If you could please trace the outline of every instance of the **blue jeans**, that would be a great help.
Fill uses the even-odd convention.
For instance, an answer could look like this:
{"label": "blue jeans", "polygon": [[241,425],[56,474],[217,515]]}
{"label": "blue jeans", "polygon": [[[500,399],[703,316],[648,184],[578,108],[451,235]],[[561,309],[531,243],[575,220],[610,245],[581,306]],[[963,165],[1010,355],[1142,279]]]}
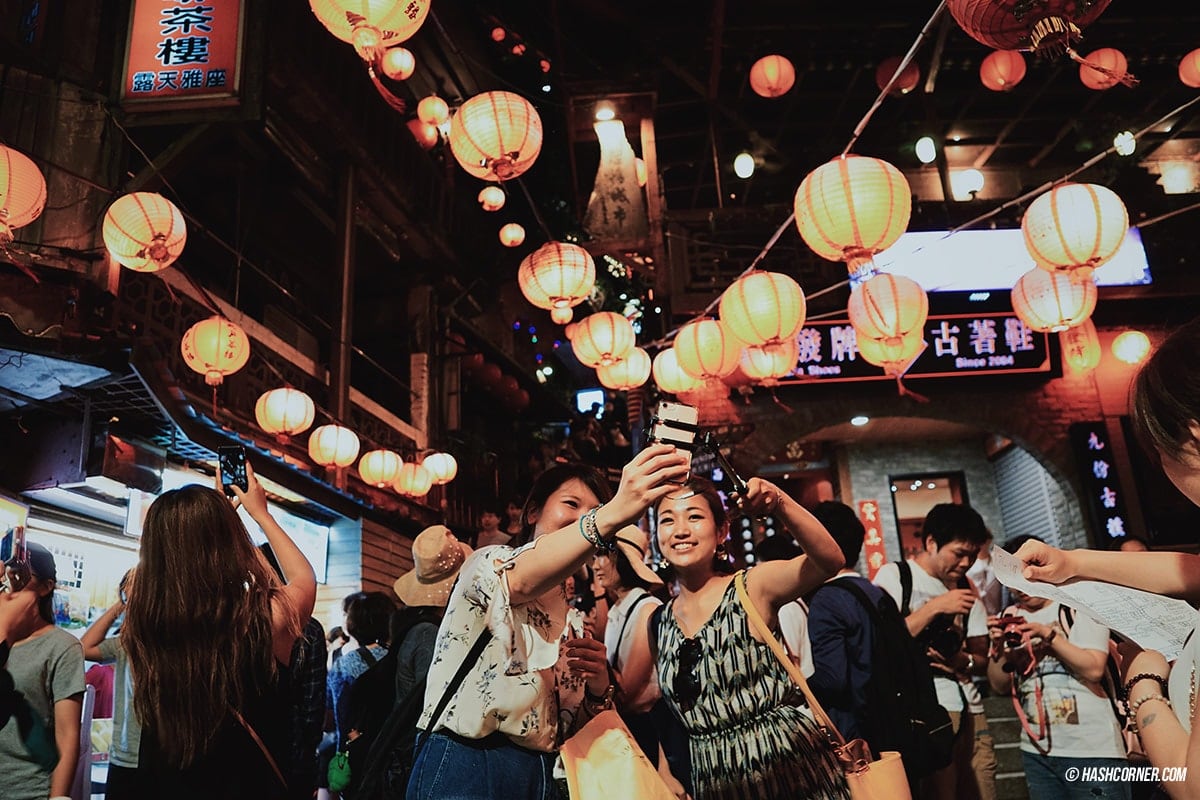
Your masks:
{"label": "blue jeans", "polygon": [[[1117,782],[1085,782],[1080,779],[1078,770],[1088,767],[1125,767],[1130,764],[1125,758],[1080,758],[1047,756],[1021,751],[1030,800],[1131,800],[1131,789],[1128,784]],[[1070,777],[1066,773],[1069,768],[1076,770]]]}
{"label": "blue jeans", "polygon": [[559,800],[560,796],[552,773],[557,754],[539,752],[515,746],[506,736],[498,733],[481,740],[471,740],[440,732],[429,735],[419,732],[415,746],[415,759],[406,794],[407,800]]}

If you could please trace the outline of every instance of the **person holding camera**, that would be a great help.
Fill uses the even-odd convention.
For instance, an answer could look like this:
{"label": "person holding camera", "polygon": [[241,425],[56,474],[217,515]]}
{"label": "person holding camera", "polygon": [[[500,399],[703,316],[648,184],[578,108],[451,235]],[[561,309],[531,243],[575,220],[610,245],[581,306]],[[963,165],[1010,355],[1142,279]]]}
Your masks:
{"label": "person holding camera", "polygon": [[995,800],[996,757],[979,690],[972,681],[972,675],[983,675],[986,669],[987,637],[987,615],[979,596],[965,575],[990,535],[980,514],[965,504],[941,503],[931,509],[923,522],[923,549],[904,562],[884,564],[873,581],[893,597],[912,635],[925,645],[939,702],[949,713],[956,736],[952,763],[924,779],[921,796],[938,800]]}
{"label": "person holding camera", "polygon": [[[1128,764],[1120,726],[1109,698],[1101,685],[1107,666],[1109,631],[1085,614],[1069,614],[1060,603],[1009,589],[1016,603],[989,620],[990,646],[988,664],[988,682],[998,694],[1012,694],[1016,712],[1022,724],[1021,751],[1030,800],[1054,800],[1061,798],[1130,800],[1130,785],[1116,781],[1080,780],[1080,775],[1106,776],[1104,771],[1083,771],[1085,767],[1122,767]],[[1021,541],[1008,544],[1004,549],[1015,552]]]}

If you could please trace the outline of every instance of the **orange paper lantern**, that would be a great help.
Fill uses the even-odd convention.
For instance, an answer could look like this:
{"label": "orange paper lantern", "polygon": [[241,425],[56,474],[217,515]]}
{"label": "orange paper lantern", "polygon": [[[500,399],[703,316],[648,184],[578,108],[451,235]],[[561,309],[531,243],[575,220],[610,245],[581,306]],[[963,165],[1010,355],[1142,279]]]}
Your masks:
{"label": "orange paper lantern", "polygon": [[1090,24],[1108,7],[1110,0],[1092,0],[1088,3],[1077,0],[1040,0],[1035,5],[1013,0],[948,0],[947,6],[955,20],[966,33],[980,43],[997,50],[1031,49],[1036,52],[1061,55],[1067,45],[1079,38],[1081,29]]}
{"label": "orange paper lantern", "polygon": [[1138,330],[1130,330],[1119,334],[1113,341],[1111,347],[1112,353],[1118,360],[1131,365],[1136,365],[1145,359],[1151,349],[1151,343],[1146,334]]}
{"label": "orange paper lantern", "polygon": [[250,354],[250,340],[242,328],[224,317],[217,315],[197,323],[187,330],[181,339],[181,352],[186,365],[194,371],[204,375],[207,384],[214,387],[222,384],[224,376],[234,374],[247,364]]}
{"label": "orange paper lantern", "polygon": [[928,316],[928,296],[917,282],[904,276],[881,273],[870,278],[852,290],[848,304],[848,315],[860,342],[864,339],[877,339],[890,346],[898,346],[905,335],[913,331],[920,331]]}
{"label": "orange paper lantern", "polygon": [[465,171],[478,178],[486,180],[505,180],[519,176],[531,167],[539,154],[542,145],[543,131],[540,117],[531,103],[517,94],[503,91],[493,91],[476,95],[465,102],[451,120],[449,143],[454,156]]}
{"label": "orange paper lantern", "polygon": [[576,357],[583,365],[595,368],[612,364],[625,358],[635,346],[636,335],[629,320],[617,312],[597,312],[579,321],[571,342]]}
{"label": "orange paper lantern", "polygon": [[434,452],[424,457],[421,464],[429,472],[434,485],[442,485],[448,483],[456,477],[458,468],[457,461],[451,454],[443,452]]}
{"label": "orange paper lantern", "polygon": [[749,75],[749,80],[752,90],[757,94],[765,98],[775,98],[787,93],[795,83],[795,71],[791,62],[782,55],[773,54],[761,58],[752,65]]}
{"label": "orange paper lantern", "polygon": [[1052,271],[1080,271],[1081,275],[1090,275],[1093,270],[1110,260],[1121,247],[1129,227],[1128,214],[1120,197],[1105,187],[1096,184],[1064,183],[1037,197],[1030,205],[1022,219],[1022,229],[1027,250],[1040,268]]}
{"label": "orange paper lantern", "polygon": [[654,358],[652,365],[652,372],[656,386],[663,392],[677,394],[693,391],[701,386],[702,381],[693,377],[683,370],[679,365],[676,350],[671,346],[659,352]]}
{"label": "orange paper lantern", "polygon": [[437,145],[440,140],[440,133],[437,127],[421,120],[416,118],[408,120],[406,124],[415,139],[423,149],[428,150]]}
{"label": "orange paper lantern", "polygon": [[875,366],[882,368],[888,377],[896,377],[902,374],[927,346],[923,339],[923,332],[919,329],[914,329],[903,335],[896,341],[889,343],[883,340],[860,337],[857,340],[858,351],[863,360]]}
{"label": "orange paper lantern", "polygon": [[832,261],[845,261],[852,272],[877,253],[891,246],[904,233],[910,219],[912,198],[907,180],[896,167],[880,159],[854,155],[842,155],[815,169],[805,177],[797,191],[794,201],[796,224],[803,239],[817,254]]}
{"label": "orange paper lantern", "polygon": [[401,43],[414,35],[424,23],[430,8],[430,0],[310,0],[310,7],[322,25],[340,40],[353,44],[362,58],[370,60],[375,49]]}
{"label": "orange paper lantern", "polygon": [[985,87],[994,91],[1009,91],[1024,79],[1027,68],[1023,55],[1018,50],[996,50],[983,59],[980,66],[980,79]]}
{"label": "orange paper lantern", "polygon": [[393,486],[395,490],[401,494],[413,497],[423,497],[429,492],[433,484],[432,475],[423,465],[408,462],[402,465],[400,472]]}
{"label": "orange paper lantern", "polygon": [[179,209],[167,199],[155,193],[137,192],[119,197],[108,209],[105,215],[102,230],[105,245],[112,258],[123,266],[136,271],[153,272],[171,265],[180,255],[186,243],[187,234],[185,221]]}
{"label": "orange paper lantern", "polygon": [[700,320],[686,324],[679,329],[673,343],[680,367],[692,377],[702,380],[725,377],[736,369],[741,354],[742,344],[719,320]]}
{"label": "orange paper lantern", "polygon": [[506,196],[504,191],[500,186],[488,186],[481,190],[477,199],[484,211],[491,212],[499,210],[505,205],[506,200]]}
{"label": "orange paper lantern", "polygon": [[772,344],[747,346],[740,355],[739,366],[742,372],[753,381],[766,385],[776,385],[780,379],[790,374],[796,369],[799,355],[799,342],[794,336],[786,340]]}
{"label": "orange paper lantern", "polygon": [[348,428],[335,424],[327,424],[314,429],[309,438],[308,447],[310,458],[319,465],[327,467],[345,467],[354,463],[360,451],[360,442],[358,436]]}
{"label": "orange paper lantern", "polygon": [[311,398],[305,392],[289,387],[282,387],[263,393],[255,405],[255,416],[259,426],[263,431],[285,441],[291,436],[304,432],[312,425],[315,415],[315,407]]}
{"label": "orange paper lantern", "polygon": [[500,242],[506,247],[515,247],[519,246],[524,242],[526,234],[524,227],[517,223],[507,223],[501,227],[498,234]]}
{"label": "orange paper lantern", "polygon": [[1182,83],[1191,88],[1200,88],[1200,49],[1196,49],[1189,52],[1181,59],[1178,70],[1179,77]]}
{"label": "orange paper lantern", "polygon": [[403,462],[400,456],[396,452],[385,449],[377,449],[366,452],[359,461],[358,469],[360,476],[365,483],[380,488],[390,485],[397,478]]}
{"label": "orange paper lantern", "polygon": [[[915,62],[910,61],[897,78],[891,89],[890,94],[897,95],[907,94],[916,87],[920,79],[920,70]],[[875,78],[878,88],[882,91],[892,78],[902,60],[902,56],[892,56],[881,61],[876,70]]]}
{"label": "orange paper lantern", "polygon": [[1079,73],[1081,82],[1087,87],[1094,90],[1106,90],[1118,84],[1126,75],[1128,71],[1127,59],[1122,52],[1114,48],[1101,48],[1087,55],[1084,60],[1089,63],[1080,64]]}
{"label": "orange paper lantern", "polygon": [[415,69],[415,58],[412,52],[402,47],[391,47],[380,57],[380,69],[388,78],[398,81],[407,80],[413,73]]}
{"label": "orange paper lantern", "polygon": [[650,376],[652,365],[650,357],[644,349],[635,346],[625,358],[615,363],[597,368],[597,375],[601,384],[607,388],[619,391],[628,391],[644,385]]}
{"label": "orange paper lantern", "polygon": [[1061,331],[1059,335],[1064,363],[1079,372],[1086,372],[1096,367],[1101,360],[1102,350],[1097,330],[1093,322],[1088,319],[1074,327]]}
{"label": "orange paper lantern", "polygon": [[440,126],[449,120],[450,116],[449,108],[447,102],[436,95],[431,95],[422,99],[417,105],[417,118],[423,122],[435,126]]}
{"label": "orange paper lantern", "polygon": [[34,162],[21,152],[0,144],[0,245],[13,241],[13,230],[25,226],[39,217],[44,209],[47,193],[44,177]]}
{"label": "orange paper lantern", "polygon": [[1097,288],[1092,278],[1047,271],[1035,268],[1019,278],[1011,293],[1011,300],[1014,311],[1020,319],[1033,330],[1044,332],[1060,332],[1080,324],[1091,316],[1097,301]]}
{"label": "orange paper lantern", "polygon": [[588,251],[574,243],[548,242],[524,258],[518,267],[518,283],[524,297],[536,307],[549,310],[569,309],[583,302],[591,293],[595,284],[596,274],[594,260]]}
{"label": "orange paper lantern", "polygon": [[738,279],[725,290],[719,301],[719,318],[729,331],[747,345],[774,344],[793,338],[803,325],[806,315],[806,304],[803,292],[797,282],[787,275],[775,272],[755,271]]}

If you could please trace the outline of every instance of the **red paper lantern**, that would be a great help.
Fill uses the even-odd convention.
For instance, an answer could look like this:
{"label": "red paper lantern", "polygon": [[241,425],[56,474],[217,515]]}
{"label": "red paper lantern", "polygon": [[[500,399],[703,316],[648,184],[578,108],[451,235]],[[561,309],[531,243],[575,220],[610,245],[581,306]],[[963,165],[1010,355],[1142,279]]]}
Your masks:
{"label": "red paper lantern", "polygon": [[1178,71],[1180,79],[1186,86],[1193,88],[1200,88],[1200,49],[1192,50],[1182,58],[1180,62]]}
{"label": "red paper lantern", "polygon": [[[892,86],[890,93],[894,95],[901,95],[909,93],[916,87],[920,79],[920,70],[915,62],[909,61]],[[883,60],[878,66],[875,75],[876,83],[881,91],[887,86],[902,60],[902,56],[893,56]]]}
{"label": "red paper lantern", "polygon": [[407,126],[420,146],[424,149],[428,150],[434,147],[440,140],[440,133],[437,127],[427,123],[419,119],[415,118],[407,121]]}
{"label": "red paper lantern", "polygon": [[13,240],[13,229],[23,227],[38,218],[44,209],[47,193],[45,179],[36,165],[27,155],[0,144],[0,245]]}
{"label": "red paper lantern", "polygon": [[1070,44],[1080,38],[1081,29],[1095,21],[1108,6],[1111,0],[1041,0],[1037,4],[1022,0],[948,0],[947,6],[955,20],[968,35],[985,45],[997,50],[1028,50],[1060,56]]}
{"label": "red paper lantern", "polygon": [[475,374],[475,379],[482,387],[492,387],[498,385],[503,377],[503,373],[499,366],[491,363],[485,363]]}
{"label": "red paper lantern", "polygon": [[398,81],[407,80],[413,73],[415,69],[415,58],[412,52],[402,47],[392,47],[387,50],[380,59],[380,69],[390,79]]}
{"label": "red paper lantern", "polygon": [[502,188],[497,185],[488,186],[481,190],[477,198],[483,210],[489,212],[497,211],[505,205],[506,200],[506,196]]}
{"label": "red paper lantern", "polygon": [[449,108],[447,102],[436,95],[429,95],[419,102],[417,108],[417,117],[422,121],[435,127],[443,124],[449,120],[450,116]]}
{"label": "red paper lantern", "polygon": [[517,247],[523,243],[526,235],[524,227],[518,223],[511,222],[502,226],[498,234],[499,239],[502,244],[507,247]]}
{"label": "red paper lantern", "polygon": [[1118,84],[1128,73],[1127,59],[1121,51],[1114,48],[1103,48],[1092,52],[1085,57],[1086,63],[1080,64],[1079,73],[1081,82],[1087,87],[1094,90],[1106,90]]}
{"label": "red paper lantern", "polygon": [[750,71],[749,80],[752,90],[757,94],[766,98],[773,98],[781,96],[791,89],[795,81],[795,71],[791,62],[782,55],[768,55],[755,62]]}
{"label": "red paper lantern", "polygon": [[1026,73],[1026,65],[1023,55],[1017,50],[998,50],[989,54],[982,62],[980,66],[980,79],[985,87],[994,91],[1008,91],[1015,87],[1024,77]]}

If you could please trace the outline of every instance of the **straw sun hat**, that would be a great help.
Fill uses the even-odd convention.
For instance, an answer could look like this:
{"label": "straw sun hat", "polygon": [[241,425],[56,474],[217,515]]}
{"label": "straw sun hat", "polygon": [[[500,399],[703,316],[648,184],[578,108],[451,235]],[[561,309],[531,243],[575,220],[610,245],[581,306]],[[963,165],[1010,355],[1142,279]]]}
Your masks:
{"label": "straw sun hat", "polygon": [[413,541],[412,550],[414,561],[414,569],[400,576],[394,583],[394,591],[403,603],[409,606],[428,606],[445,607],[453,584],[467,556],[473,552],[471,547],[457,539],[448,528],[442,525],[434,525],[423,530]]}

